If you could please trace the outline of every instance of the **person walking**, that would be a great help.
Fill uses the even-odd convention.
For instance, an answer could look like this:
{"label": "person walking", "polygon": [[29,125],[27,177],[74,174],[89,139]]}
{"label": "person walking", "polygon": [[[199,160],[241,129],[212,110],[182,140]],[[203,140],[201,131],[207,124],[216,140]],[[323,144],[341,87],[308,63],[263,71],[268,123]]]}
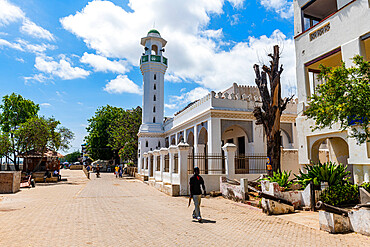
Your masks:
{"label": "person walking", "polygon": [[189,186],[190,184],[190,198],[189,200],[193,199],[194,203],[194,208],[192,216],[193,216],[193,219],[197,219],[200,223],[202,221],[201,212],[200,214],[201,195],[202,195],[201,186],[202,186],[204,196],[206,196],[206,191],[203,178],[199,175],[199,168],[195,166],[194,170],[194,174],[190,179]]}
{"label": "person walking", "polygon": [[115,173],[117,179],[118,176],[118,172],[119,168],[116,164],[115,169]]}

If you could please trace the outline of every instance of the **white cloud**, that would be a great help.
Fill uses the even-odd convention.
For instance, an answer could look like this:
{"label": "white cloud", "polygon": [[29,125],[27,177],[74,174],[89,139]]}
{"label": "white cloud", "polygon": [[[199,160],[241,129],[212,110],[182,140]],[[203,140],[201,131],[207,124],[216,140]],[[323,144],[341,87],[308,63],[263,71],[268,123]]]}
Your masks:
{"label": "white cloud", "polygon": [[125,93],[141,94],[141,90],[138,85],[137,85],[133,82],[125,75],[118,75],[116,78],[110,81],[106,85],[104,89],[104,91],[106,91],[109,93],[118,93],[118,94],[126,92]]}
{"label": "white cloud", "polygon": [[103,56],[92,54],[88,54],[86,51],[83,56],[80,60],[83,64],[84,63],[88,64],[94,68],[94,71],[107,72],[109,71],[119,73],[124,73],[128,71],[127,64],[127,62],[122,60],[116,61],[112,61]]}
{"label": "white cloud", "polygon": [[0,48],[3,47],[7,47],[18,50],[23,51],[23,49],[20,44],[16,43],[13,43],[3,39],[0,39]]}
{"label": "white cloud", "polygon": [[174,75],[170,73],[166,73],[165,76],[165,78],[163,78],[167,81],[174,82],[182,82],[182,79],[177,76]]}
{"label": "white cloud", "polygon": [[40,106],[45,107],[49,107],[52,105],[49,103],[41,103]]}
{"label": "white cloud", "polygon": [[6,0],[0,0],[0,26],[8,25],[8,24],[19,20],[25,18],[25,15],[23,11],[18,7],[10,3]]}
{"label": "white cloud", "polygon": [[293,17],[294,13],[293,5],[293,1],[283,0],[260,0],[262,6],[263,5],[267,10],[271,10],[274,11],[279,14],[282,18],[288,19]]}
{"label": "white cloud", "polygon": [[9,41],[4,39],[0,39],[0,47],[7,47],[21,51],[26,51],[38,54],[39,53],[44,53],[47,49],[52,50],[56,48],[56,46],[48,44],[43,44],[45,43],[39,44],[32,44],[25,40],[19,39],[18,38],[15,42],[11,42]]}
{"label": "white cloud", "polygon": [[178,105],[176,104],[164,104],[164,107],[170,109],[174,109],[178,108]]}
{"label": "white cloud", "polygon": [[[295,66],[294,43],[292,38],[287,38],[280,30],[276,30],[271,34],[258,37],[246,37],[246,41],[237,43],[229,40],[223,40],[222,29],[216,30],[207,29],[212,14],[221,14],[225,0],[204,1],[194,0],[130,0],[128,5],[132,11],[127,11],[109,1],[91,1],[81,11],[61,19],[61,23],[64,28],[82,39],[88,47],[95,50],[97,54],[106,57],[124,59],[132,66],[138,66],[138,60],[144,48],[138,44],[140,40],[152,26],[154,21],[163,38],[168,41],[166,48],[165,56],[169,58],[169,66],[165,79],[172,82],[185,81],[193,81],[202,87],[217,91],[227,88],[234,83],[254,85],[254,77],[253,64],[263,60],[267,63],[267,51],[272,49],[273,45],[279,43],[283,49],[281,61],[284,65],[285,70],[282,77],[282,82],[295,82]],[[240,0],[228,1],[234,6],[239,6],[244,2]],[[228,44],[228,50],[224,51],[220,47]]]}
{"label": "white cloud", "polygon": [[[183,93],[179,96],[170,96],[170,106],[176,105],[176,107],[182,107],[183,106],[188,103],[193,102],[200,99],[208,94],[209,94],[209,90],[205,88],[199,87],[197,87],[188,92],[184,93]],[[176,108],[175,107],[173,108],[168,107],[167,108],[172,109]]]}
{"label": "white cloud", "polygon": [[54,40],[54,36],[47,30],[39,26],[27,18],[24,18],[23,23],[21,27],[21,31],[30,35],[37,38],[45,39],[49,41],[53,41]]}
{"label": "white cloud", "polygon": [[229,2],[234,6],[232,7],[237,7],[238,8],[243,6],[244,0],[229,0]]}
{"label": "white cloud", "polygon": [[0,0],[0,26],[4,26],[14,22],[22,20],[22,24],[20,28],[21,32],[25,33],[34,37],[42,39],[45,39],[49,41],[53,41],[54,37],[49,31],[39,26],[28,18],[26,16],[24,12],[17,6],[13,4],[6,0]]}
{"label": "white cloud", "polygon": [[23,63],[25,62],[23,58],[15,58],[16,61]]}
{"label": "white cloud", "polygon": [[39,54],[37,53],[43,53],[47,50],[53,50],[57,47],[56,46],[48,44],[43,44],[45,43],[39,44],[32,44],[25,40],[21,39],[17,39],[16,43],[23,47],[23,49],[33,53]]}
{"label": "white cloud", "polygon": [[90,73],[90,72],[78,67],[72,67],[69,61],[62,57],[59,61],[54,61],[52,58],[44,56],[37,56],[35,60],[35,66],[39,71],[56,76],[64,80],[69,80],[79,78],[83,78],[87,77]]}
{"label": "white cloud", "polygon": [[27,77],[23,77],[25,81],[26,84],[33,81],[44,82],[49,79],[50,79],[52,78],[48,77],[41,73],[37,74],[36,74],[32,76]]}

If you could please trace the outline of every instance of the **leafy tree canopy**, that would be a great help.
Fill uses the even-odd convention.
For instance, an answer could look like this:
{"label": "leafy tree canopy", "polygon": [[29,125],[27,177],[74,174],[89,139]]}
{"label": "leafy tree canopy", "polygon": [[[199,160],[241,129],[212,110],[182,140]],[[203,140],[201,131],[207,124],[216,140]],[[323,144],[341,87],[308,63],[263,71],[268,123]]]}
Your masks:
{"label": "leafy tree canopy", "polygon": [[1,127],[4,132],[9,132],[17,127],[21,124],[25,122],[30,118],[36,116],[39,110],[39,105],[30,100],[24,98],[20,95],[13,93],[10,95],[5,95],[0,106],[1,111],[0,118],[0,123]]}
{"label": "leafy tree canopy", "polygon": [[64,160],[70,163],[77,162],[79,157],[81,157],[81,153],[80,151],[76,151],[71,153],[70,153],[66,155],[65,154]]}
{"label": "leafy tree canopy", "polygon": [[118,119],[120,115],[124,114],[124,109],[108,105],[103,107],[98,108],[94,115],[91,119],[87,119],[89,124],[87,128],[88,136],[85,137],[85,141],[87,142],[87,150],[90,156],[94,160],[100,159],[107,160],[111,159],[114,155],[112,147],[107,144],[109,144],[110,134],[109,129],[112,123]]}
{"label": "leafy tree canopy", "polygon": [[108,105],[98,109],[93,117],[88,120],[89,124],[87,130],[89,133],[85,140],[87,143],[87,149],[90,156],[93,160],[100,159],[108,160],[115,157],[118,151],[120,156],[124,160],[135,160],[138,146],[137,142],[138,140],[137,135],[141,122],[142,108],[138,107],[134,109],[126,110]]}
{"label": "leafy tree canopy", "polygon": [[[61,123],[53,118],[46,118],[37,116],[28,119],[25,123],[21,124],[15,132],[15,137],[18,141],[22,151],[24,152],[34,150],[42,154],[43,155],[47,150],[51,150],[55,151],[60,150],[68,150],[70,142],[73,139],[74,135],[70,130],[62,126],[59,126]],[[38,165],[35,169],[40,165],[42,158],[41,158]]]}
{"label": "leafy tree canopy", "polygon": [[127,110],[112,124],[110,129],[111,133],[111,136],[109,145],[115,149],[119,149],[119,155],[122,160],[128,161],[132,161],[136,160],[137,156],[138,144],[138,136],[137,136],[142,120],[142,110],[140,106],[136,108],[131,110]]}
{"label": "leafy tree canopy", "polygon": [[321,66],[321,70],[320,77],[324,82],[316,87],[316,93],[312,95],[309,107],[305,112],[306,115],[314,120],[316,125],[313,130],[327,127],[331,128],[334,124],[339,122],[341,130],[352,130],[350,135],[355,138],[359,144],[370,141],[370,130],[369,126],[370,116],[370,84],[369,80],[370,76],[370,62],[363,59],[363,57],[357,55],[353,59],[355,67],[346,68],[343,62],[341,66],[332,68]]}

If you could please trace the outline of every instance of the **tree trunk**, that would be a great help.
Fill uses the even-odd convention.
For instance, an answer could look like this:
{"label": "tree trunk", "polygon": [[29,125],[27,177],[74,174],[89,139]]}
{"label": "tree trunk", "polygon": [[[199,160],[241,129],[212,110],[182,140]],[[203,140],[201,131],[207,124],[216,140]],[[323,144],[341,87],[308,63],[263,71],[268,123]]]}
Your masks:
{"label": "tree trunk", "polygon": [[[271,59],[269,67],[265,65],[262,67],[262,71],[260,71],[259,67],[256,63],[254,66],[256,77],[255,81],[259,90],[262,100],[262,105],[256,106],[253,112],[256,119],[256,124],[258,125],[262,124],[265,130],[267,145],[267,155],[270,160],[271,169],[268,169],[268,175],[271,176],[274,171],[276,172],[280,170],[280,149],[281,143],[280,120],[281,115],[289,101],[293,98],[293,96],[284,100],[281,97],[281,90],[280,77],[283,70],[281,65],[279,69],[279,61],[280,57],[279,50],[279,46],[275,45],[274,48],[274,53],[268,55]],[[268,78],[270,87],[268,88],[267,76]]]}

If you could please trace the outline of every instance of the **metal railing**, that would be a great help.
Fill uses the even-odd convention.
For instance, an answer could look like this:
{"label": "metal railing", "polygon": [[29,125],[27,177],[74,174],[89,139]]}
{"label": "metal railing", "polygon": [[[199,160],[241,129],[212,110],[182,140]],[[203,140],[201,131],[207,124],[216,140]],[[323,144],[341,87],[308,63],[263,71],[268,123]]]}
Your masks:
{"label": "metal railing", "polygon": [[164,165],[164,172],[169,172],[169,154],[166,154],[164,157],[164,162],[165,160]]}
{"label": "metal railing", "polygon": [[178,155],[176,152],[174,155],[174,170],[173,168],[174,173],[178,173]]}
{"label": "metal railing", "polygon": [[235,174],[263,174],[267,173],[266,168],[267,157],[266,154],[236,154],[235,159]]}
{"label": "metal railing", "polygon": [[188,157],[188,174],[193,174],[194,170],[194,167],[198,167],[200,171],[200,174],[225,174],[225,156],[221,153],[206,153],[204,154],[189,154]]}

